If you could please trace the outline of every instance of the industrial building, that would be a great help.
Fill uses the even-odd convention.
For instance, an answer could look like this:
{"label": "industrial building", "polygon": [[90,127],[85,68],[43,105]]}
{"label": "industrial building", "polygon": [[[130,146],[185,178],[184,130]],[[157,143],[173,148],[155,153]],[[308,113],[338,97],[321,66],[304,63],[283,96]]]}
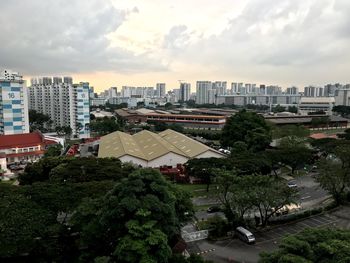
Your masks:
{"label": "industrial building", "polygon": [[123,162],[128,162],[145,167],[158,167],[166,165],[175,167],[176,165],[185,163],[189,160],[195,158],[208,158],[212,157],[217,158],[224,158],[223,154],[180,133],[179,133],[169,129],[158,134],[145,130],[133,135],[117,131],[101,138],[98,155],[99,158],[114,157],[118,158]]}

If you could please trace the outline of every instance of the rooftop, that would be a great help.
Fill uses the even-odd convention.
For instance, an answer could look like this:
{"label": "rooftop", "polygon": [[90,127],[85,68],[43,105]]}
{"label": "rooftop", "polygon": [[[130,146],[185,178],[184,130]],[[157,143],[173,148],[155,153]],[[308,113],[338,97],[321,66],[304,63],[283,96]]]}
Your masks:
{"label": "rooftop", "polygon": [[36,146],[43,143],[48,144],[53,144],[57,143],[50,140],[48,140],[44,139],[44,136],[39,132],[35,132],[31,133],[22,134],[8,135],[0,135],[0,149],[6,149],[19,147],[17,148]]}
{"label": "rooftop", "polygon": [[114,157],[119,158],[125,155],[128,155],[148,161],[152,160],[171,152],[189,158],[193,158],[209,150],[217,152],[215,150],[182,134],[169,129],[158,134],[145,130],[133,135],[131,135],[117,131],[101,138],[98,157]]}

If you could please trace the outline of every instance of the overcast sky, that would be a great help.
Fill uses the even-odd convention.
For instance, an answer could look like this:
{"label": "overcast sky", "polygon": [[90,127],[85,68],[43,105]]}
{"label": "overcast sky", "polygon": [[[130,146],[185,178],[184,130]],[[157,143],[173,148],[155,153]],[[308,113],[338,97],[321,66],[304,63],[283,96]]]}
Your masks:
{"label": "overcast sky", "polygon": [[309,84],[322,85],[335,82],[350,83],[350,0],[167,0],[5,0],[0,1],[0,69],[9,68],[24,74],[28,78],[32,76],[55,75],[72,75],[76,81],[88,81],[100,91],[111,86],[134,85],[154,85],[158,82],[166,82],[169,88],[178,88],[178,80],[186,80],[194,85],[196,80],[220,80],[272,84],[277,84],[285,87],[293,85],[303,86]]}

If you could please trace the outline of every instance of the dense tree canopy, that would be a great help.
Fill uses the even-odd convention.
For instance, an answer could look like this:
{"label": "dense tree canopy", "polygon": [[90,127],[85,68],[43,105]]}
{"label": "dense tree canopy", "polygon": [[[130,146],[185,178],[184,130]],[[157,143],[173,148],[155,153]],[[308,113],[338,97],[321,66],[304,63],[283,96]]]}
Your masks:
{"label": "dense tree canopy", "polygon": [[261,175],[252,175],[238,176],[237,172],[233,171],[217,171],[218,175],[218,183],[220,187],[219,199],[225,208],[225,214],[229,221],[235,226],[242,224],[244,217],[248,211],[259,213],[262,226],[266,226],[272,216],[279,212],[284,206],[296,203],[297,197],[297,191],[288,187],[282,179]]}
{"label": "dense tree canopy", "polygon": [[43,132],[47,131],[45,125],[51,125],[52,123],[52,121],[49,116],[41,113],[34,110],[29,110],[29,118],[30,130],[32,131],[39,130]]}
{"label": "dense tree canopy", "polygon": [[[82,204],[76,213],[73,219],[74,225],[82,233],[82,245],[87,247],[86,253],[80,258],[86,261],[91,261],[96,258],[101,257],[109,257],[112,262],[167,262],[171,255],[169,240],[179,233],[181,218],[183,218],[184,208],[177,205],[176,197],[178,194],[174,193],[174,188],[164,179],[160,173],[152,169],[145,169],[136,171],[123,180],[110,192],[104,198],[97,200],[89,200]],[[187,210],[192,210],[192,207],[187,207]]]}
{"label": "dense tree canopy", "polygon": [[236,142],[244,142],[247,146],[248,149],[255,151],[259,151],[263,150],[268,147],[272,140],[271,135],[270,126],[268,125],[263,117],[253,112],[249,112],[245,110],[243,110],[228,119],[223,129],[221,141],[222,145],[225,146],[233,147]]}
{"label": "dense tree canopy", "polygon": [[337,204],[341,204],[346,200],[346,196],[349,191],[350,187],[350,149],[348,144],[337,146],[333,151],[333,153],[325,158],[321,159],[318,163],[319,173],[315,179],[320,183],[321,187],[328,191],[333,197]]}
{"label": "dense tree canopy", "polygon": [[307,229],[298,234],[286,237],[283,240],[277,251],[270,253],[262,253],[261,256],[260,263],[268,263],[293,262],[298,263],[325,262],[329,263],[350,262],[350,231],[346,230],[316,228],[312,229]]}
{"label": "dense tree canopy", "polygon": [[337,105],[338,106],[334,106],[332,110],[332,111],[337,113],[343,116],[344,117],[348,116],[350,113],[350,108],[349,106]]}
{"label": "dense tree canopy", "polygon": [[113,158],[81,158],[59,157],[48,157],[50,158],[45,158],[35,163],[27,165],[23,174],[19,175],[19,181],[21,185],[30,184],[38,182],[48,181],[60,183],[65,182],[82,182],[93,181],[114,180],[118,180],[128,175],[128,173],[134,170],[135,168],[127,164],[122,164],[119,159]]}
{"label": "dense tree canopy", "polygon": [[121,130],[121,127],[114,117],[111,118],[105,117],[104,118],[95,120],[90,123],[90,129],[91,131],[96,133],[101,136],[120,130]]}

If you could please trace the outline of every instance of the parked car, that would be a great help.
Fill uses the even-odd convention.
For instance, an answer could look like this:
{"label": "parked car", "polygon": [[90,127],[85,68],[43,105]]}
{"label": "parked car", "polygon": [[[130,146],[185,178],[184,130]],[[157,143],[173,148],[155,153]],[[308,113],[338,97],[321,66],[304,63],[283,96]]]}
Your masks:
{"label": "parked car", "polygon": [[218,206],[212,206],[207,209],[207,213],[211,213],[220,212],[221,210],[222,209]]}
{"label": "parked car", "polygon": [[288,185],[289,188],[297,188],[298,187],[295,181],[288,181],[287,185]]}
{"label": "parked car", "polygon": [[251,244],[255,243],[255,238],[253,234],[248,230],[242,227],[237,227],[235,232],[236,236],[244,242],[248,244]]}

